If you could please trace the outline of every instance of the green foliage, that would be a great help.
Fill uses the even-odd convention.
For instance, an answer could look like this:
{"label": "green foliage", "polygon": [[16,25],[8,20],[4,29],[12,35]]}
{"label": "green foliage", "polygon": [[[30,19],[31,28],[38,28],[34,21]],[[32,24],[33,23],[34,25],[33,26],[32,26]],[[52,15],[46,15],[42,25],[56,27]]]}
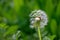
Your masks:
{"label": "green foliage", "polygon": [[[37,10],[38,9],[44,10],[48,16],[49,19],[48,18],[49,22],[48,22],[48,25],[44,29],[41,29],[42,32],[41,32],[42,33],[42,37],[44,39],[45,37],[47,40],[49,38],[50,40],[59,40],[60,39],[60,0],[0,0],[0,40],[38,40],[37,34],[35,29],[32,29],[29,27],[30,22],[29,21],[30,18],[29,18],[29,14],[31,13],[32,10]],[[20,31],[20,32],[19,31]],[[18,33],[19,32],[19,33]],[[36,34],[35,33],[36,33]]]}
{"label": "green foliage", "polygon": [[60,2],[58,2],[57,6],[56,17],[59,17],[60,15]]}
{"label": "green foliage", "polygon": [[57,27],[56,21],[53,19],[52,18],[51,23],[50,25],[52,26],[50,26],[52,34],[56,35]]}
{"label": "green foliage", "polygon": [[52,17],[52,11],[53,13],[54,6],[52,2],[52,0],[47,0],[46,3],[46,5],[45,9],[50,19],[51,15]]}
{"label": "green foliage", "polygon": [[17,31],[18,27],[19,26],[14,25],[14,26],[9,27],[6,32],[5,35],[9,35],[13,34]]}

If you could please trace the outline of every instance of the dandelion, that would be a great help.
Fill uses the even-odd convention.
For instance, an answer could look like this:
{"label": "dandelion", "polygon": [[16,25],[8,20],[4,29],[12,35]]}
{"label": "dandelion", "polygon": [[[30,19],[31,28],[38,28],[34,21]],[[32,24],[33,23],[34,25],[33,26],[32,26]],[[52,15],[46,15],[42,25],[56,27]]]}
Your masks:
{"label": "dandelion", "polygon": [[33,28],[34,28],[34,23],[39,20],[40,20],[40,28],[44,28],[45,25],[47,25],[48,20],[47,16],[45,12],[41,10],[34,10],[36,11],[31,11],[33,12],[29,15],[30,17],[30,23],[31,21],[30,25],[31,23],[30,27]]}
{"label": "dandelion", "polygon": [[29,15],[30,17],[30,27],[32,28],[36,27],[34,28],[38,28],[38,29],[37,32],[38,30],[39,40],[42,40],[41,35],[40,28],[44,28],[45,25],[47,25],[48,20],[47,16],[45,12],[41,10],[34,10],[36,11],[31,11],[33,12]]}

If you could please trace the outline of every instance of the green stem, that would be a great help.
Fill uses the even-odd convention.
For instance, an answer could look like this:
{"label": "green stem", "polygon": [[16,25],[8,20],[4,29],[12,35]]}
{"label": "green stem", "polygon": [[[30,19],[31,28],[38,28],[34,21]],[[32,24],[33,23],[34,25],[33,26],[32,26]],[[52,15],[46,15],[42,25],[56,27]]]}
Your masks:
{"label": "green stem", "polygon": [[37,27],[37,31],[39,39],[40,40],[42,40],[41,34],[40,25],[40,20],[36,21],[36,24],[35,24]]}
{"label": "green stem", "polygon": [[40,27],[38,27],[38,32],[39,40],[43,40],[41,38],[41,34]]}

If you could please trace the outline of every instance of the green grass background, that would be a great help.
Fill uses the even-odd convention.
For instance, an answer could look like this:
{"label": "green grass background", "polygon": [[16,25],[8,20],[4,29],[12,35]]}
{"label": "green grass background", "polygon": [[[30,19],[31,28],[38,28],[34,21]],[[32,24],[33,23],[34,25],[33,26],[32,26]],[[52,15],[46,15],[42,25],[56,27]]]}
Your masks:
{"label": "green grass background", "polygon": [[[60,0],[0,0],[0,40],[13,40],[12,37],[12,35],[17,34],[17,31],[22,31],[17,35],[15,40],[38,40],[38,37],[33,36],[33,34],[37,32],[36,31],[35,29],[32,29],[28,26],[30,25],[29,18],[30,20],[29,15],[31,12],[31,11],[36,10],[40,10],[38,9],[45,11],[48,16],[48,20],[49,20],[48,24],[44,29],[44,33],[42,34],[44,34],[46,30],[48,32],[43,38],[46,36],[50,38],[50,40],[59,40],[60,38]],[[20,35],[20,36],[19,37],[19,35]]]}

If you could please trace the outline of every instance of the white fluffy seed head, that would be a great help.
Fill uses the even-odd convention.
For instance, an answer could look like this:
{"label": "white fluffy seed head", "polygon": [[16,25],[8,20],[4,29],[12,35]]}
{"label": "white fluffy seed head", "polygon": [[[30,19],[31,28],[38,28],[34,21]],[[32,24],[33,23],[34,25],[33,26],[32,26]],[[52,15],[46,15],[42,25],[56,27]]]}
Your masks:
{"label": "white fluffy seed head", "polygon": [[30,20],[30,27],[34,28],[34,25],[32,25],[36,22],[34,21],[40,20],[40,28],[42,28],[46,25],[47,25],[48,20],[47,16],[45,12],[41,10],[35,10],[34,12],[33,10],[29,16],[31,17]]}

